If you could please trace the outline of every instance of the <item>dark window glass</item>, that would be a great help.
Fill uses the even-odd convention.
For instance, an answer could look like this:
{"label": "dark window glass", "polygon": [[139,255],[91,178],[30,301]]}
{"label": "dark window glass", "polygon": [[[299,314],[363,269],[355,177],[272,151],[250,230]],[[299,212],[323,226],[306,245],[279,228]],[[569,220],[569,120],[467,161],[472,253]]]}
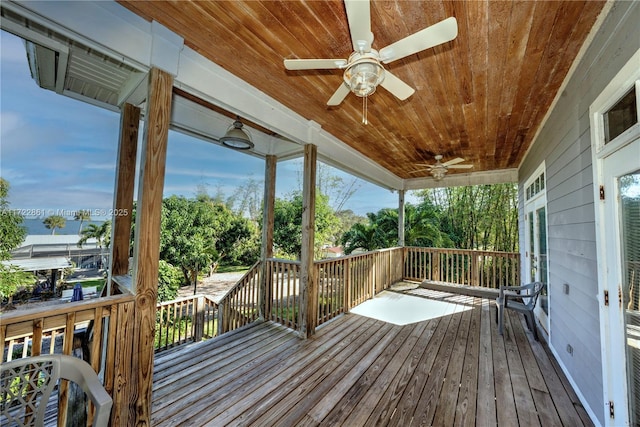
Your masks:
{"label": "dark window glass", "polygon": [[605,144],[608,143],[630,128],[638,122],[637,109],[637,101],[635,91],[635,87],[633,87],[623,98],[604,114]]}

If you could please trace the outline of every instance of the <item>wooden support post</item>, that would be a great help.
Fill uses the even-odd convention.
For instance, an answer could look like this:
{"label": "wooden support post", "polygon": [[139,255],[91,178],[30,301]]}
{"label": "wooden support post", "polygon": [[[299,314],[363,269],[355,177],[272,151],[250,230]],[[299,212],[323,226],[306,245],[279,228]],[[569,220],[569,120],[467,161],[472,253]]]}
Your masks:
{"label": "wooden support post", "polygon": [[314,242],[315,218],[316,172],[317,146],[310,144],[306,144],[304,151],[303,190],[302,223],[301,262],[300,271],[300,284],[301,292],[299,316],[300,336],[306,338],[315,334],[315,328],[317,321],[318,287],[317,281],[314,275]]}
{"label": "wooden support post", "polygon": [[438,281],[442,280],[441,275],[441,255],[439,251],[432,253],[432,267],[431,280]]}
{"label": "wooden support post", "polygon": [[114,210],[111,244],[111,267],[110,271],[112,276],[124,275],[128,274],[128,266],[134,190],[138,133],[141,109],[130,104],[125,104],[121,113],[117,171],[115,185],[114,202],[113,206]]}
{"label": "wooden support post", "polygon": [[405,244],[405,229],[404,225],[405,219],[404,221],[405,215],[405,190],[398,190],[399,197],[398,214],[398,246],[403,247]]}
{"label": "wooden support post", "polygon": [[159,69],[153,67],[149,74],[149,90],[141,156],[141,166],[138,192],[134,246],[134,259],[133,284],[136,297],[135,302],[135,326],[133,343],[132,372],[131,381],[135,382],[134,392],[135,400],[129,399],[135,419],[130,419],[127,424],[141,426],[150,425],[154,347],[155,322],[159,259],[161,213],[166,161],[166,155],[171,107],[173,76]]}
{"label": "wooden support post", "polygon": [[270,309],[272,297],[271,293],[273,276],[269,270],[267,264],[267,259],[272,258],[273,254],[274,218],[275,198],[277,157],[273,155],[267,155],[265,165],[264,195],[263,200],[263,213],[262,244],[261,251],[262,273],[260,281],[259,306],[259,316],[264,319],[269,319],[271,314]]}
{"label": "wooden support post", "polygon": [[352,295],[351,286],[351,264],[350,259],[346,259],[343,264],[343,271],[344,293],[344,312],[346,313],[350,312]]}

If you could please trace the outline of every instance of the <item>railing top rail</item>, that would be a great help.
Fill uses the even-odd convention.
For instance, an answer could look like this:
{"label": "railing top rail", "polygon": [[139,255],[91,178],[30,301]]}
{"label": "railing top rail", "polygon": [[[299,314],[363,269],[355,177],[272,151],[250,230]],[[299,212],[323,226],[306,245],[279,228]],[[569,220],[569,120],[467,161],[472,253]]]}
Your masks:
{"label": "railing top rail", "polygon": [[226,299],[235,292],[239,284],[244,282],[250,275],[255,274],[254,272],[261,263],[261,262],[262,261],[258,260],[252,266],[236,283],[232,288],[228,290],[220,300],[221,302]]}
{"label": "railing top rail", "polygon": [[165,306],[172,305],[172,304],[187,301],[194,300],[202,297],[203,298],[210,301],[214,303],[217,303],[210,296],[203,294],[197,294],[195,295],[179,297],[169,301],[158,302],[157,305],[158,308]]}
{"label": "railing top rail", "polygon": [[265,261],[272,262],[276,262],[286,264],[299,265],[302,263],[298,260],[281,259],[277,258],[269,258]]}
{"label": "railing top rail", "polygon": [[327,263],[335,262],[344,260],[370,256],[370,255],[378,253],[390,252],[395,250],[402,249],[402,247],[397,247],[385,248],[356,254],[344,255],[340,257],[328,258],[323,259],[314,261],[316,264]]}
{"label": "railing top rail", "polygon": [[123,294],[93,299],[55,305],[48,307],[38,307],[22,311],[0,314],[0,322],[5,325],[12,323],[16,323],[28,321],[40,318],[62,315],[69,313],[84,311],[115,304],[131,302],[135,300],[135,296]]}
{"label": "railing top rail", "polygon": [[[339,257],[329,258],[314,261],[315,264],[324,263],[329,263],[343,260],[348,259],[361,257],[365,257],[372,254],[379,253],[387,252],[399,249],[402,249],[402,247],[394,247],[390,248],[385,248],[356,254],[344,255]],[[296,260],[292,260],[275,258],[268,258],[267,261],[276,262],[287,264],[292,264],[299,265],[300,261]]]}
{"label": "railing top rail", "polygon": [[409,246],[404,247],[410,249],[416,249],[432,251],[446,251],[462,253],[488,254],[495,254],[503,256],[514,257],[519,257],[521,253],[517,252],[496,251],[473,249],[445,248],[423,247]]}

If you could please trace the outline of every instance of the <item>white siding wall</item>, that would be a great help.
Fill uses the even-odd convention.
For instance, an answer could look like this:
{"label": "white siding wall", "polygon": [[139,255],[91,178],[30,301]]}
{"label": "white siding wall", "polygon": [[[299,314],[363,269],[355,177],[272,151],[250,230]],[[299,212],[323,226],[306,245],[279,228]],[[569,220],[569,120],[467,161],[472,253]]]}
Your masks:
{"label": "white siding wall", "polygon": [[[590,105],[640,45],[640,2],[625,1],[614,4],[609,14],[584,56],[562,95],[519,170],[520,196],[520,241],[524,243],[523,190],[524,182],[544,160],[547,168],[546,173],[549,261],[550,344],[590,411],[600,423],[604,422],[603,384],[597,275],[591,147],[588,111]],[[568,296],[562,292],[565,282],[571,288]],[[573,348],[573,355],[567,352],[567,344]]]}

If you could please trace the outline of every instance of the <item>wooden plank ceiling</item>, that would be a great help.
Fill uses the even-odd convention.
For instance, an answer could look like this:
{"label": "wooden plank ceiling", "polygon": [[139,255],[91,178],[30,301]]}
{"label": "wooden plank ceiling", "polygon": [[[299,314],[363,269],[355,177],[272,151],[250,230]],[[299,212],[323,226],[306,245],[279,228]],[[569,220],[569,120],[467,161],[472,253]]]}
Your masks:
{"label": "wooden plank ceiling", "polygon": [[362,100],[351,93],[337,108],[325,105],[342,81],[342,70],[285,71],[282,59],[303,58],[348,58],[352,49],[346,12],[342,1],[294,1],[290,0],[242,1],[124,1],[120,4],[148,20],[156,20],[184,38],[185,44],[301,115],[320,124],[327,131],[403,179],[429,176],[421,164],[434,162],[433,155],[442,154],[446,160],[460,156],[475,167],[462,173],[514,168],[518,167],[571,65],[605,2],[597,1],[371,1],[371,26],[374,37],[373,48],[379,49],[450,16],[457,17],[459,35],[453,41],[385,65],[387,69],[415,89],[417,93],[402,102],[380,87],[368,100],[368,125],[361,124]]}

